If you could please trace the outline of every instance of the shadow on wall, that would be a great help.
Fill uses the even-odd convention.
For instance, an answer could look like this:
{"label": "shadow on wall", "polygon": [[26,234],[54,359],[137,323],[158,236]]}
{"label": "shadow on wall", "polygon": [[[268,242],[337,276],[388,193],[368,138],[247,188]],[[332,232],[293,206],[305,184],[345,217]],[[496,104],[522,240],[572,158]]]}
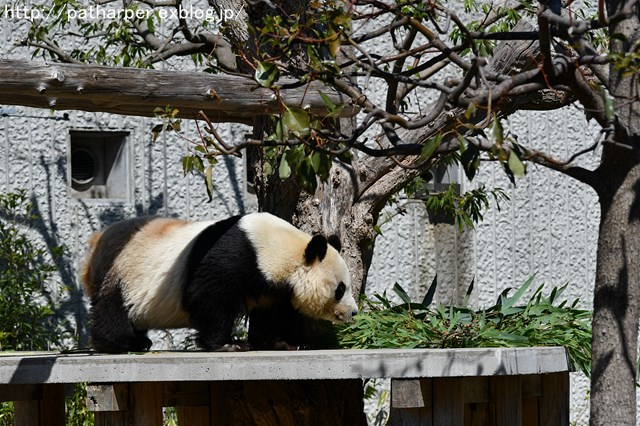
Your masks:
{"label": "shadow on wall", "polygon": [[[82,250],[71,252],[68,246],[70,239],[60,228],[67,228],[58,221],[73,221],[72,217],[62,217],[56,213],[56,206],[66,201],[60,199],[60,192],[54,191],[53,180],[65,183],[67,179],[66,160],[65,156],[60,156],[53,165],[42,156],[38,159],[45,176],[46,194],[38,196],[33,191],[29,197],[33,207],[33,213],[37,216],[32,223],[32,229],[39,234],[46,245],[47,250],[57,271],[59,283],[66,289],[65,297],[58,300],[47,300],[55,305],[55,322],[75,338],[77,347],[83,348],[89,346],[88,320],[89,316],[85,301],[82,286],[77,280],[79,268],[83,261],[78,255]],[[155,215],[163,209],[165,196],[161,193],[151,199],[146,207],[141,203],[137,203],[133,206],[129,205],[105,204],[98,216],[100,225],[91,232],[97,232],[115,222],[131,217],[131,207],[135,208],[135,216]],[[87,204],[81,201],[77,204],[83,209],[87,218],[97,214],[88,208]],[[91,235],[81,235],[80,243],[86,243]],[[62,256],[55,252],[60,246],[64,248]]]}

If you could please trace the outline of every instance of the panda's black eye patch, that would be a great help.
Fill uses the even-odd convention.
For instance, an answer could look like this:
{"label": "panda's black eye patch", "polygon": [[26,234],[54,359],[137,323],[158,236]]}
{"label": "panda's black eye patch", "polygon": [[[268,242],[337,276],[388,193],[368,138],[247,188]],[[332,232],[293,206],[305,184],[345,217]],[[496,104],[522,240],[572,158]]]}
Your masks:
{"label": "panda's black eye patch", "polygon": [[346,289],[346,285],[342,282],[340,282],[337,287],[335,293],[335,300],[337,301],[341,300],[345,293]]}

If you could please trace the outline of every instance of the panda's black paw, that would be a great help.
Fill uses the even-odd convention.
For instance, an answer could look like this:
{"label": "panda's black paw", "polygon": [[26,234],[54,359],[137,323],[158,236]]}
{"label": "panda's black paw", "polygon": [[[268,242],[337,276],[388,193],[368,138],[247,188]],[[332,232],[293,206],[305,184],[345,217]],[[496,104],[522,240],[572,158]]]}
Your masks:
{"label": "panda's black paw", "polygon": [[234,343],[229,343],[222,346],[216,349],[214,349],[214,351],[219,352],[242,352],[249,351],[250,347],[248,343],[244,342],[232,342]]}
{"label": "panda's black paw", "polygon": [[301,349],[301,347],[296,345],[292,345],[284,341],[278,341],[274,343],[273,348],[274,350],[291,351],[296,351]]}

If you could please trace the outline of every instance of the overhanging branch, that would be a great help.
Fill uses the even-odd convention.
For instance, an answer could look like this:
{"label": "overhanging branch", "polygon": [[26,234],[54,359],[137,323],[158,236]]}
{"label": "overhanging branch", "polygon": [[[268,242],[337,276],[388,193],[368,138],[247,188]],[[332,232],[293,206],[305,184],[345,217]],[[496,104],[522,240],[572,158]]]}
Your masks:
{"label": "overhanging branch", "polygon": [[[282,106],[272,90],[260,87],[251,79],[236,76],[178,71],[169,71],[84,65],[37,63],[29,61],[5,60],[0,62],[0,104],[25,106],[58,110],[79,110],[152,117],[156,108],[170,106],[179,110],[178,118],[195,118],[199,111],[203,111],[212,121],[252,123],[253,116],[282,113]],[[308,86],[280,90],[282,101],[288,106],[307,107],[312,114],[327,114],[326,106],[320,95],[320,91],[329,95],[335,104],[345,104],[344,96],[314,81]],[[341,115],[350,116],[355,110],[346,104]],[[286,80],[279,83],[287,84]]]}

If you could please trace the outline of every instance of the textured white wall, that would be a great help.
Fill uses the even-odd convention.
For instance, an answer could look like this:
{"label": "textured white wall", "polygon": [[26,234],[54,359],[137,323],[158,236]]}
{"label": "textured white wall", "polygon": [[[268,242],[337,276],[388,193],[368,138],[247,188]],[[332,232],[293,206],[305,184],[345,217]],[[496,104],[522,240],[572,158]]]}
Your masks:
{"label": "textured white wall", "polygon": [[[58,281],[69,289],[62,312],[71,313],[78,327],[77,333],[83,335],[87,317],[86,309],[77,275],[87,249],[87,240],[91,234],[120,219],[142,215],[173,216],[190,219],[223,218],[248,211],[242,194],[243,176],[242,161],[235,159],[224,159],[214,169],[214,199],[208,204],[202,178],[189,175],[184,178],[180,159],[186,152],[187,142],[171,134],[163,134],[154,145],[151,140],[151,129],[159,120],[84,112],[69,112],[69,120],[61,120],[62,113],[26,108],[12,108],[10,116],[0,117],[0,192],[4,193],[24,188],[34,202],[42,221],[38,229],[42,243],[51,246],[64,245],[67,249],[64,259],[58,263],[59,271]],[[95,199],[76,199],[71,197],[67,181],[69,129],[82,129],[129,132],[130,175],[131,199],[125,202]],[[245,125],[220,125],[220,131],[229,141],[242,139],[247,131]],[[184,122],[185,134],[196,138],[194,124]]]}
{"label": "textured white wall", "polygon": [[[478,308],[495,304],[499,294],[508,287],[519,287],[529,277],[535,273],[537,284],[545,283],[547,294],[554,287],[569,284],[562,297],[572,301],[579,297],[581,307],[591,309],[594,280],[599,216],[599,207],[596,195],[589,187],[563,175],[539,166],[529,166],[527,175],[517,180],[514,188],[499,166],[485,162],[473,182],[463,181],[463,187],[468,189],[484,184],[488,188],[502,187],[511,199],[502,203],[499,210],[493,206],[474,230],[459,231],[455,225],[433,225],[428,223],[423,205],[415,202],[406,205],[406,215],[396,215],[393,220],[382,227],[383,234],[377,238],[375,253],[367,287],[368,293],[390,291],[395,281],[410,291],[411,296],[418,300],[423,297],[436,272],[438,276],[437,303],[461,302],[471,280],[475,276],[475,285],[471,303]],[[544,150],[562,160],[594,141],[598,131],[597,126],[587,124],[581,111],[573,106],[558,111],[544,112],[520,112],[509,119],[509,129],[524,146]],[[581,373],[572,373],[572,388],[571,420],[585,425],[588,420],[588,382]],[[597,167],[599,154],[598,150],[578,159],[577,164],[590,168]]]}

